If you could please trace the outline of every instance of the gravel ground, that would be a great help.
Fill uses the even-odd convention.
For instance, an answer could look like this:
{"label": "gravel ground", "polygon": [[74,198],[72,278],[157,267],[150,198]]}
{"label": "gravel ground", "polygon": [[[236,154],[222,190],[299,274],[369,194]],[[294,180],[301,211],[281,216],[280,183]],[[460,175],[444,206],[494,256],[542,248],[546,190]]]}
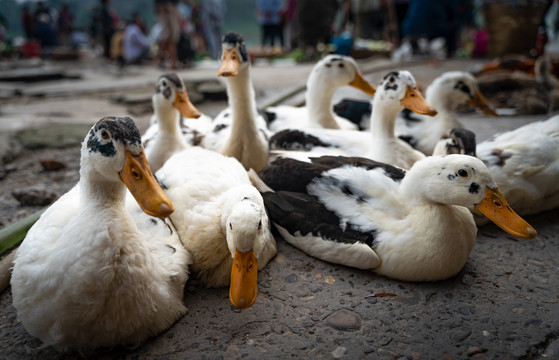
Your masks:
{"label": "gravel ground", "polygon": [[[227,289],[204,289],[192,278],[187,284],[184,301],[189,310],[172,328],[135,349],[114,349],[96,354],[95,359],[259,359],[267,358],[386,359],[559,359],[559,223],[559,209],[526,218],[540,233],[534,240],[516,240],[492,224],[479,229],[476,244],[465,267],[455,278],[433,283],[406,283],[385,278],[365,271],[329,264],[307,256],[278,237],[278,255],[259,275],[259,293],[254,307],[241,311],[230,306]],[[79,163],[79,145],[74,145],[60,149],[52,148],[23,152],[16,161],[5,166],[0,185],[0,228],[37,210],[40,206],[20,206],[12,195],[14,191],[42,184],[46,190],[62,194],[77,182]],[[41,348],[40,342],[28,335],[18,320],[11,304],[11,292],[7,290],[0,295],[0,359],[74,359],[57,353],[51,348]],[[468,127],[477,132],[480,141],[495,132],[513,128],[542,117],[517,117],[489,119],[472,114],[468,119]],[[55,171],[43,171],[40,160],[55,159],[65,164],[65,168]],[[438,69],[417,67],[417,72],[424,77],[449,68],[442,65]],[[380,78],[382,74],[372,74],[373,78]]]}

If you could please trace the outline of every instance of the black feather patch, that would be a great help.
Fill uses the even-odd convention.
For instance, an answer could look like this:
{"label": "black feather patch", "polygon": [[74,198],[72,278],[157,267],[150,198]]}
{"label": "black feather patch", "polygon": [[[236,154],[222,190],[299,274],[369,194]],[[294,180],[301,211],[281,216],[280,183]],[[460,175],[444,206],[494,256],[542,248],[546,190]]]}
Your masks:
{"label": "black feather patch", "polygon": [[400,182],[405,175],[405,171],[390,165],[374,161],[366,158],[354,157],[332,156],[312,157],[310,163],[288,158],[279,158],[275,160],[260,172],[260,177],[268,186],[277,191],[281,190],[305,193],[307,190],[307,185],[312,182],[323,177],[325,172],[344,166],[350,166],[362,168],[366,170],[371,170],[377,168],[382,168],[388,177],[396,182]]}
{"label": "black feather patch", "polygon": [[271,220],[275,223],[283,227],[293,235],[298,232],[303,236],[310,234],[324,239],[342,243],[346,243],[351,244],[359,242],[372,246],[375,238],[376,231],[364,232],[358,230],[349,224],[344,231],[340,225],[340,220],[334,212],[327,210],[314,196],[293,192],[281,191],[274,193],[268,192],[263,194],[264,202]]}
{"label": "black feather patch", "polygon": [[477,194],[479,192],[480,188],[480,186],[476,183],[474,182],[470,184],[469,188],[469,192],[473,194]]}
{"label": "black feather patch", "polygon": [[270,149],[301,150],[309,151],[316,147],[333,147],[332,145],[324,142],[314,136],[299,130],[286,129],[278,132],[273,135],[270,140]]}
{"label": "black feather patch", "polygon": [[474,96],[473,95],[471,92],[471,90],[464,82],[460,80],[455,84],[454,88],[459,90],[463,92],[469,96],[470,97]]}

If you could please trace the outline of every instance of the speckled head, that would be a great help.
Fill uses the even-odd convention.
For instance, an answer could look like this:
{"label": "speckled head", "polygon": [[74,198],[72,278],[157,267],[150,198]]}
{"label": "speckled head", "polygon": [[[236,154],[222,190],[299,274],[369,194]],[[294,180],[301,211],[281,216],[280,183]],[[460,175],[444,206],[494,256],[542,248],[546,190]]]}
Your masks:
{"label": "speckled head", "polygon": [[404,107],[419,114],[433,116],[437,114],[437,110],[425,100],[417,88],[416,82],[412,74],[405,70],[389,72],[383,79],[379,86],[374,99],[375,106],[379,107],[383,105],[387,107],[391,106],[393,110],[401,111]]}
{"label": "speckled head", "polygon": [[133,120],[128,117],[119,117],[109,116],[101,119],[92,127],[88,135],[87,142],[87,148],[90,153],[97,152],[106,157],[116,156],[117,150],[115,146],[115,141],[123,144],[125,148],[135,155],[139,154],[142,150],[141,139],[140,133]]}
{"label": "speckled head", "polygon": [[236,48],[238,49],[238,52],[242,62],[246,62],[249,60],[248,53],[245,46],[243,38],[238,33],[234,32],[227,32],[223,37],[222,44],[222,48],[229,50]]}

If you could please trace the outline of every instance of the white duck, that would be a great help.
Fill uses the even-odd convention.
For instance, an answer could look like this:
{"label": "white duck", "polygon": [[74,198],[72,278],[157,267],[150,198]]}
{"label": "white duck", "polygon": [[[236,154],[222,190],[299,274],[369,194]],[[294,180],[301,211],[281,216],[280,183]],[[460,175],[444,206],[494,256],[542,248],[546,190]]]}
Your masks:
{"label": "white duck", "polygon": [[408,71],[388,72],[377,89],[373,101],[373,111],[371,115],[371,132],[344,130],[316,129],[299,130],[280,132],[275,134],[270,141],[272,149],[301,150],[307,150],[312,149],[318,153],[330,148],[340,150],[350,156],[363,156],[407,169],[416,161],[426,156],[414,149],[407,143],[395,136],[394,127],[397,115],[406,107],[414,112],[433,116],[437,113],[435,109],[425,101],[417,89],[415,79]]}
{"label": "white duck", "polygon": [[11,282],[14,306],[24,328],[32,335],[61,351],[88,354],[96,349],[121,345],[136,346],[146,339],[165,330],[187,311],[182,302],[184,285],[188,277],[189,256],[177,236],[163,221],[147,216],[133,219],[127,210],[131,205],[124,205],[128,187],[146,214],[158,217],[168,217],[173,210],[173,205],[165,195],[151,173],[141,145],[140,133],[131,119],[108,117],[100,120],[92,128],[82,144],[80,177],[79,184],[53,204],[31,228],[16,254]]}
{"label": "white duck", "polygon": [[410,120],[398,116],[395,129],[396,136],[401,138],[408,142],[416,149],[427,155],[431,155],[440,139],[447,135],[451,129],[456,128],[460,129],[465,126],[456,118],[455,112],[458,105],[467,104],[477,108],[490,117],[498,115],[491,107],[480,91],[475,77],[469,73],[461,71],[454,71],[444,73],[433,81],[426,90],[426,100],[437,109],[438,113],[432,117],[413,116]]}
{"label": "white duck", "polygon": [[[176,73],[169,73],[160,76],[157,81],[155,92],[152,98],[154,113],[151,120],[151,124],[142,138],[147,158],[153,172],[157,171],[171,155],[190,146],[198,145],[202,133],[206,132],[204,124],[209,127],[211,119],[205,115],[203,119],[199,119],[201,113],[194,107],[190,101],[183,82]],[[198,119],[191,122],[187,124],[180,122],[181,115],[186,118]]]}
{"label": "white duck", "polygon": [[[462,269],[475,242],[477,228],[470,210],[478,209],[511,235],[524,238],[533,238],[537,234],[533,228],[511,210],[500,193],[486,166],[479,159],[464,155],[450,155],[442,157],[428,157],[415,163],[408,172],[392,166],[365,159],[328,156],[313,158],[308,163],[286,158],[277,159],[260,173],[263,183],[253,176],[255,182],[263,193],[265,204],[273,223],[288,242],[310,255],[326,261],[362,269],[369,269],[384,276],[407,281],[433,281],[445,279],[455,275]],[[276,192],[271,192],[267,185]]]}
{"label": "white duck", "polygon": [[274,132],[286,129],[322,128],[333,129],[358,130],[357,124],[335,114],[333,110],[332,99],[336,90],[343,86],[352,86],[372,96],[376,93],[374,87],[368,83],[360,73],[355,61],[352,57],[337,55],[328,55],[317,63],[313,68],[307,81],[306,106],[298,107],[283,105],[267,108],[266,112],[271,119],[268,127]]}
{"label": "white duck", "polygon": [[[554,116],[547,120],[531,123],[511,131],[497,135],[493,138],[477,145],[477,157],[487,165],[491,174],[511,206],[521,215],[529,215],[559,207],[559,116]],[[484,224],[485,220],[477,214],[476,221],[479,225]]]}
{"label": "white duck", "polygon": [[202,143],[203,147],[237,159],[247,170],[252,168],[258,171],[267,164],[269,155],[269,146],[268,141],[269,135],[266,122],[262,117],[258,116],[255,99],[255,95],[250,76],[250,60],[241,35],[231,32],[224,35],[222,46],[222,63],[217,75],[226,78],[229,107],[223,111],[214,119],[213,128],[204,138]]}
{"label": "white duck", "polygon": [[237,160],[206,149],[195,147],[176,154],[170,158],[164,166],[156,174],[158,179],[177,208],[171,218],[185,247],[193,256],[192,270],[204,285],[210,287],[220,287],[229,285],[231,303],[238,308],[247,308],[255,302],[257,290],[257,270],[261,270],[277,252],[275,242],[261,195],[251,184],[246,171]]}

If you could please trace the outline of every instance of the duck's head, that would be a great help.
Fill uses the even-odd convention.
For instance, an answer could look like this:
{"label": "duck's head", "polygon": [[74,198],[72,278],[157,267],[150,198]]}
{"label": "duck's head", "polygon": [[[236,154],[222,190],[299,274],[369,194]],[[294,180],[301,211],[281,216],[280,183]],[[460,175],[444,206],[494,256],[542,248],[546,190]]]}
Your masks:
{"label": "duck's head", "polygon": [[450,205],[457,205],[465,207],[471,211],[476,210],[482,213],[508,233],[514,236],[522,238],[534,238],[537,234],[536,230],[512,210],[501,193],[485,164],[480,160],[471,156],[454,154],[440,157],[436,156],[427,157],[415,163],[406,175],[411,181],[406,184],[410,192],[409,196],[417,196],[422,197],[429,202]]}
{"label": "duck's head", "polygon": [[174,205],[163,192],[152,173],[143,150],[140,133],[133,120],[128,117],[105,117],[97,122],[90,130],[82,145],[81,167],[82,171],[94,170],[97,177],[102,177],[107,181],[123,181],[145,213],[152,216],[161,217],[168,217],[174,210]]}
{"label": "duck's head", "polygon": [[229,32],[224,35],[222,41],[221,65],[218,71],[218,76],[228,77],[231,76],[237,76],[240,70],[249,66],[250,62],[249,56],[245,46],[243,38],[238,34],[234,32]]}
{"label": "duck's head", "polygon": [[428,88],[425,95],[429,99],[440,99],[444,102],[440,105],[450,108],[448,109],[453,111],[455,107],[462,104],[468,104],[478,109],[488,116],[498,116],[495,110],[494,110],[480,91],[476,78],[471,73],[460,71],[453,71],[444,73],[433,81]]}
{"label": "duck's head", "polygon": [[318,62],[312,70],[307,83],[307,87],[318,86],[321,88],[328,87],[333,89],[348,85],[356,88],[372,96],[375,94],[375,88],[368,82],[363,77],[358,68],[357,64],[353,58],[347,56],[335,55],[328,55]]}
{"label": "duck's head", "polygon": [[437,114],[437,110],[423,98],[417,87],[416,81],[411,73],[405,70],[389,72],[383,79],[377,89],[374,99],[373,106],[388,108],[392,108],[397,112],[401,111],[404,107],[419,114],[433,116]]}
{"label": "duck's head", "polygon": [[175,109],[180,112],[181,115],[187,118],[199,118],[201,114],[194,106],[189,99],[185,86],[181,78],[175,73],[168,73],[160,76],[157,81],[155,92],[152,98],[154,106],[159,109]]}
{"label": "duck's head", "polygon": [[261,194],[253,187],[248,185],[239,192],[237,197],[233,197],[230,211],[225,219],[226,235],[228,247],[233,258],[229,296],[231,302],[235,307],[243,309],[252,306],[256,298],[257,292],[257,279],[258,265],[257,260],[260,256],[269,233],[269,222]]}

